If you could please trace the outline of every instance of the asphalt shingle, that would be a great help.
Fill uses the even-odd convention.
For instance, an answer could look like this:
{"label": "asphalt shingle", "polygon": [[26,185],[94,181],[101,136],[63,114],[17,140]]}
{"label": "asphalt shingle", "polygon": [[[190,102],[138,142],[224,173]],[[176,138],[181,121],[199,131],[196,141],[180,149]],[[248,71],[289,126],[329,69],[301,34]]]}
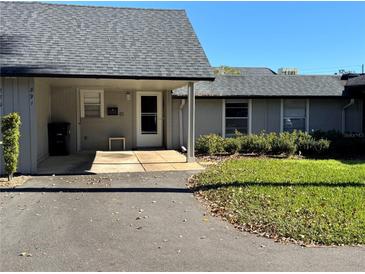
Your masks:
{"label": "asphalt shingle", "polygon": [[52,74],[82,76],[94,76],[150,78],[214,79],[213,73],[207,58],[197,38],[184,10],[169,10],[82,6],[31,2],[0,2],[0,31],[1,59],[0,63],[2,75],[17,75]]}
{"label": "asphalt shingle", "polygon": [[[196,96],[207,97],[233,97],[237,96],[250,97],[271,96],[275,97],[288,96],[343,96],[344,92],[344,87],[347,81],[341,80],[339,76],[317,76],[295,75],[270,75],[242,76],[217,75],[214,82],[199,82],[195,84],[195,88]],[[187,96],[187,88],[180,88],[173,92],[173,96]]]}
{"label": "asphalt shingle", "polygon": [[365,75],[361,75],[353,78],[350,78],[347,82],[346,86],[350,87],[361,86],[365,86]]}

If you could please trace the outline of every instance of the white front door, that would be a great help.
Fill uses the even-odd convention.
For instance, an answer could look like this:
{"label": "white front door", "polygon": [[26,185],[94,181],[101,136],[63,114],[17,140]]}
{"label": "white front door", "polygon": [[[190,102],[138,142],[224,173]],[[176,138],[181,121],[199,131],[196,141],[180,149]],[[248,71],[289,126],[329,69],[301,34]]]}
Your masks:
{"label": "white front door", "polygon": [[136,104],[136,114],[137,122],[136,120],[137,132],[137,147],[162,147],[162,92],[137,92]]}

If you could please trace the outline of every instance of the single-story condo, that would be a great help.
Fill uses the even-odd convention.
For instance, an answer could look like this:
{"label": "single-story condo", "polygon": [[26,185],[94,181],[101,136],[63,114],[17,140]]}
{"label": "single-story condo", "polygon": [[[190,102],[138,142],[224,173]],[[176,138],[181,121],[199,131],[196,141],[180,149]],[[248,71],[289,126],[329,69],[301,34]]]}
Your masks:
{"label": "single-story condo", "polygon": [[[277,132],[299,130],[310,132],[319,130],[324,131],[336,130],[343,133],[358,134],[365,134],[365,109],[364,105],[365,91],[365,75],[344,75],[340,76],[318,75],[280,75],[267,68],[234,68],[234,74],[218,73],[214,82],[200,82],[195,85],[196,109],[196,136],[213,133],[228,137],[233,136],[236,130],[246,134],[265,132]],[[173,91],[173,107],[175,114],[174,146],[185,145],[186,141],[187,109],[184,104],[187,93],[187,88],[181,88]],[[182,130],[177,125],[180,118],[182,125]],[[182,108],[182,114],[178,115],[179,108]]]}
{"label": "single-story condo", "polygon": [[[194,139],[202,134],[215,133],[229,137],[237,130],[249,134],[264,130],[277,132],[296,129],[308,131],[320,129],[356,133],[364,132],[364,86],[358,78],[346,79],[340,76],[279,75],[267,68],[235,68],[240,72],[233,75],[215,74],[185,12],[181,10],[165,10],[84,6],[27,2],[0,2],[0,40],[1,46],[0,70],[1,78],[0,101],[0,115],[12,112],[19,112],[22,120],[20,146],[19,172],[35,174],[40,163],[50,156],[50,146],[49,123],[68,123],[69,152],[108,150],[110,138],[123,138],[123,149],[158,148],[173,149],[186,148],[188,161],[194,161]],[[0,155],[1,167],[4,158]]]}

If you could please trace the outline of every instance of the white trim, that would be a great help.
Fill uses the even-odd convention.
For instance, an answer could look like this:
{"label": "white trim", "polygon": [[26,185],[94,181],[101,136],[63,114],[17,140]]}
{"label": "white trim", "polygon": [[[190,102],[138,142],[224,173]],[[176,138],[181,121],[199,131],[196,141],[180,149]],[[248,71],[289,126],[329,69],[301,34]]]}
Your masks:
{"label": "white trim", "polygon": [[248,102],[248,134],[251,135],[252,133],[252,99],[249,99]]}
{"label": "white trim", "polygon": [[[252,132],[252,99],[227,99],[222,99],[222,137],[226,138],[226,103],[246,103],[248,104],[247,109],[248,110],[247,117],[237,117],[237,119],[247,119],[247,134],[251,134]],[[234,119],[233,117],[229,117],[227,118]]]}
{"label": "white trim", "polygon": [[[136,147],[161,147],[163,144],[163,116],[162,118],[163,113],[162,96],[163,96],[162,92],[158,91],[137,91],[136,94],[136,131],[135,129],[136,135]],[[140,104],[141,100],[141,96],[157,96],[157,134],[142,134],[141,129],[141,108]]]}
{"label": "white trim", "polygon": [[308,99],[310,98],[306,99],[306,132],[309,132],[310,124],[310,99]]}
{"label": "white trim", "polygon": [[225,132],[225,117],[226,119],[225,115],[226,111],[225,110],[225,99],[222,99],[222,137],[226,137]]}
{"label": "white trim", "polygon": [[283,127],[284,127],[283,123],[284,115],[284,99],[280,99],[280,133],[284,132],[283,131]]}
{"label": "white trim", "polygon": [[[85,113],[84,98],[84,94],[88,92],[96,92],[100,93],[100,117],[98,118],[104,118],[104,90],[102,89],[80,89],[80,116],[81,118],[85,118]],[[97,118],[99,117],[94,117]]]}

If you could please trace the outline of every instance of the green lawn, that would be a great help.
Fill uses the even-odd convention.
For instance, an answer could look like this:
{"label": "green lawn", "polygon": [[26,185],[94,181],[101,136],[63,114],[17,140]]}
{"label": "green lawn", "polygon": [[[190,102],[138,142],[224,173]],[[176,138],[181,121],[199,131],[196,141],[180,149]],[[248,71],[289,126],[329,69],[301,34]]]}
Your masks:
{"label": "green lawn", "polygon": [[257,158],[248,159],[229,160],[220,165],[209,168],[204,172],[196,176],[192,188],[209,201],[214,211],[218,212],[226,217],[232,222],[238,224],[247,230],[263,233],[271,237],[280,239],[291,238],[305,244],[365,244],[365,161],[309,160]]}

